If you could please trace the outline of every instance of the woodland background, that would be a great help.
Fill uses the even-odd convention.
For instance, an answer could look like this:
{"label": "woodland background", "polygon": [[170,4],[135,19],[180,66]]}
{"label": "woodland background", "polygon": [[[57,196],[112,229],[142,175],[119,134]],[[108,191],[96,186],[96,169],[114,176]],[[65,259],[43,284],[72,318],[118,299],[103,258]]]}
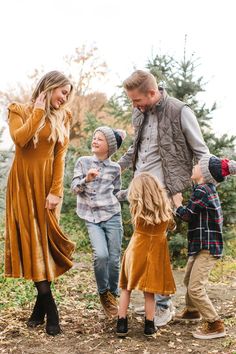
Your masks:
{"label": "woodland background", "polygon": [[[68,66],[69,75],[76,89],[75,96],[72,107],[73,122],[70,135],[70,146],[67,154],[64,184],[64,198],[60,222],[63,229],[76,243],[75,266],[69,273],[58,280],[55,292],[58,303],[64,305],[65,317],[68,316],[69,309],[76,300],[82,304],[81,311],[90,311],[90,315],[99,310],[99,304],[97,299],[92,270],[91,252],[86,229],[83,221],[78,218],[75,212],[76,198],[71,192],[70,188],[75,162],[79,156],[90,155],[90,148],[93,130],[102,124],[125,129],[128,134],[121,148],[112,158],[116,161],[126,151],[132,142],[131,112],[132,108],[122,88],[122,82],[115,95],[109,98],[101,91],[93,92],[93,80],[102,80],[106,77],[108,69],[106,65],[97,54],[97,48],[93,47],[89,50],[84,46],[75,49],[74,55],[65,57],[65,62]],[[217,106],[217,102],[210,107],[206,106],[203,98],[207,85],[203,76],[198,76],[200,61],[194,54],[186,56],[186,48],[183,48],[183,58],[179,60],[167,54],[157,55],[147,58],[146,69],[151,71],[155,76],[159,84],[166,88],[167,93],[187,103],[195,113],[201,127],[206,142],[211,152],[221,157],[226,156],[231,159],[236,159],[235,143],[236,137],[227,135],[217,136],[211,126],[212,115]],[[0,324],[0,329],[4,334],[0,339],[0,343],[6,351],[10,350],[7,341],[12,345],[15,341],[13,326],[9,328],[9,318],[12,319],[12,314],[21,311],[21,316],[25,317],[35,295],[32,284],[23,280],[11,279],[5,279],[3,275],[4,271],[3,261],[4,245],[5,193],[8,174],[14,153],[14,147],[0,152],[0,295],[0,309],[3,315],[3,320]],[[236,179],[230,176],[218,189],[224,214],[224,229],[225,251],[223,259],[220,264],[213,272],[211,280],[217,284],[224,282],[228,284],[235,281],[236,265]],[[25,102],[30,99],[30,95],[38,79],[45,73],[36,69],[30,76],[30,85],[18,84],[7,91],[0,93],[0,108],[2,114],[7,114],[7,106],[11,101]],[[169,245],[173,267],[178,270],[185,266],[187,257],[186,225],[178,222],[177,230],[169,235]],[[122,211],[124,230],[123,250],[127,246],[133,230],[130,218],[128,202],[122,202]],[[122,174],[122,188],[127,188],[132,177],[132,171],[128,170]],[[233,348],[236,343],[234,337],[229,341],[223,342],[222,346],[228,348],[224,353],[233,353]],[[233,312],[229,325],[235,328],[236,322],[235,314]],[[0,130],[0,141],[4,130],[3,126]],[[186,201],[190,192],[185,192],[184,196]],[[140,353],[144,353],[145,347],[141,346]],[[21,337],[22,326],[17,334]],[[167,346],[167,350],[177,349]],[[74,293],[73,301],[69,298]],[[152,352],[151,349],[145,353]]]}

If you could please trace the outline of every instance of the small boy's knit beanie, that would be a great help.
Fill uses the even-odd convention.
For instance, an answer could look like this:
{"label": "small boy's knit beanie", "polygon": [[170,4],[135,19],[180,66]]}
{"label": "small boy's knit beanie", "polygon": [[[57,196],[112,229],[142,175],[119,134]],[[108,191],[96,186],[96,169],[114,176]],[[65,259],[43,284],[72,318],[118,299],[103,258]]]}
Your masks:
{"label": "small boy's knit beanie", "polygon": [[236,173],[236,161],[232,160],[225,159],[221,159],[213,155],[207,154],[201,158],[199,162],[202,174],[206,183],[211,183],[216,184],[225,180],[225,177],[229,175],[235,175]]}
{"label": "small boy's knit beanie", "polygon": [[108,157],[109,157],[115,153],[120,147],[122,143],[126,136],[126,132],[124,130],[118,129],[113,129],[107,126],[100,126],[102,127],[98,127],[95,131],[94,134],[98,131],[102,132],[104,135],[106,139],[108,146]]}

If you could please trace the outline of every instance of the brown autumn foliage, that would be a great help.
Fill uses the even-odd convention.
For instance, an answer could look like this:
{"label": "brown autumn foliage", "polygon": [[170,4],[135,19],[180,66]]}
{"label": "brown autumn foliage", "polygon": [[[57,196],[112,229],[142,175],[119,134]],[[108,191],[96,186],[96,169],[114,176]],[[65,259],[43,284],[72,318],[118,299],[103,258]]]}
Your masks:
{"label": "brown autumn foliage", "polygon": [[[99,118],[105,115],[105,119],[108,114],[103,110],[107,102],[107,98],[105,94],[101,92],[92,92],[93,83],[104,78],[107,72],[107,67],[105,63],[101,61],[98,55],[98,51],[96,47],[88,48],[84,45],[79,48],[76,48],[74,54],[65,56],[64,59],[67,69],[65,73],[73,83],[75,90],[74,100],[72,104],[72,110],[73,120],[71,130],[71,141],[72,145],[78,145],[85,116],[88,111]],[[37,82],[45,72],[42,67],[39,69],[35,69],[34,72],[29,75],[25,83],[16,83],[14,87],[10,87],[4,91],[0,91],[0,105],[2,112],[5,110],[9,103],[13,101],[22,102],[26,102],[30,100],[31,93],[33,90]]]}

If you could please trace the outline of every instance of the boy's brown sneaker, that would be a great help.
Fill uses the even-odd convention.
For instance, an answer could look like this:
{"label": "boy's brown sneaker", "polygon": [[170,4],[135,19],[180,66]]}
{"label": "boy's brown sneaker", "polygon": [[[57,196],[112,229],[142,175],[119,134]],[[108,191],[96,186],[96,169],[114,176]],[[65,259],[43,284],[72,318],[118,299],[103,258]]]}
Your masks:
{"label": "boy's brown sneaker", "polygon": [[99,293],[100,299],[100,301],[103,307],[105,314],[109,317],[113,317],[118,315],[118,307],[117,302],[115,296],[109,291],[104,292],[106,293],[100,294]]}
{"label": "boy's brown sneaker", "polygon": [[201,316],[199,312],[197,311],[190,311],[186,308],[181,311],[181,312],[176,314],[174,318],[175,321],[182,321],[197,322],[201,320]]}
{"label": "boy's brown sneaker", "polygon": [[227,335],[226,334],[223,321],[219,319],[213,322],[205,322],[202,327],[197,329],[196,331],[192,333],[194,338],[201,339],[212,339],[217,338],[224,337]]}

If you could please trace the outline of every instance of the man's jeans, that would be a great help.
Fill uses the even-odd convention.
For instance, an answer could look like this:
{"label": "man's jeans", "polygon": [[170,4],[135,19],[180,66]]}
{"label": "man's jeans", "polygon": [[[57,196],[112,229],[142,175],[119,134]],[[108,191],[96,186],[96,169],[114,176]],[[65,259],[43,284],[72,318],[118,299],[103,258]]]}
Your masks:
{"label": "man's jeans", "polygon": [[120,265],[120,261],[121,247],[123,232],[121,217],[120,212],[109,219],[109,220],[98,223],[94,223],[86,221],[86,225],[88,230],[89,236],[93,251],[95,279],[96,277],[98,292],[101,294],[108,290],[113,294],[116,295],[118,294],[118,284]]}

